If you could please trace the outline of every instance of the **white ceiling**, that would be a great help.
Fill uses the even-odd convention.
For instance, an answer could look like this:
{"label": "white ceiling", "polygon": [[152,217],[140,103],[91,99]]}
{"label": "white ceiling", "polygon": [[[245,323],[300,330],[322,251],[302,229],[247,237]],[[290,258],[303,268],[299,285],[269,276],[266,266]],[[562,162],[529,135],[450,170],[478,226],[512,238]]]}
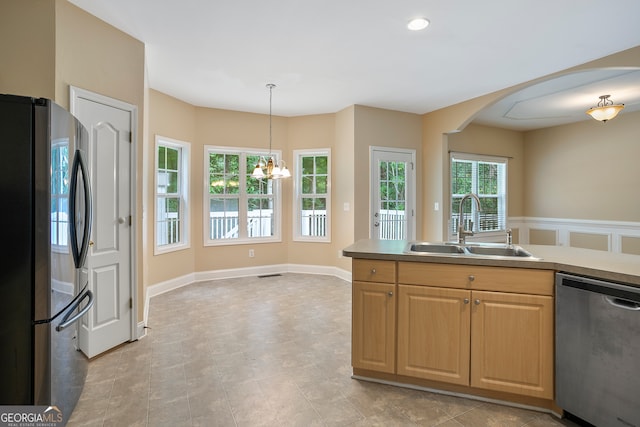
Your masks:
{"label": "white ceiling", "polygon": [[[267,82],[276,84],[273,94],[273,114],[285,116],[331,113],[356,104],[421,114],[528,81],[640,45],[640,0],[488,0],[483,2],[476,0],[249,0],[233,1],[209,0],[68,0],[76,5],[145,43],[149,84],[153,88],[194,105],[259,113],[269,113]],[[568,78],[543,87],[541,94],[531,89],[520,97],[496,105],[493,115],[478,119],[489,123],[505,113],[519,117],[515,126],[522,126],[527,110],[543,104],[560,93],[576,95],[570,88],[581,87],[580,112],[594,105],[604,90],[616,103],[636,104],[606,84],[586,94],[589,84],[631,79],[636,88],[640,85],[640,72],[629,75],[593,75],[576,83]],[[432,24],[423,32],[410,32],[406,27],[407,20],[424,15]],[[525,99],[536,100],[527,108]]]}
{"label": "white ceiling", "polygon": [[625,108],[620,114],[640,111],[640,69],[621,68],[617,69],[606,68],[577,72],[550,79],[533,85],[509,95],[490,106],[485,108],[474,118],[474,122],[482,124],[517,130],[529,130],[594,119],[586,114],[586,110],[597,105],[600,95],[611,95],[610,100],[615,104],[624,104]]}

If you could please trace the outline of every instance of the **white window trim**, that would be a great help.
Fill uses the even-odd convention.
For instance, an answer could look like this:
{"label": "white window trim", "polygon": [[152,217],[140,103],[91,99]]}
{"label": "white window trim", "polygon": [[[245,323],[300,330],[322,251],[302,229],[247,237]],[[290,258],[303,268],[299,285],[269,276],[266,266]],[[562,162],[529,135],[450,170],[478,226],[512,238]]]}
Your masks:
{"label": "white window trim", "polygon": [[[274,235],[266,237],[247,237],[245,228],[237,239],[223,239],[215,240],[209,238],[209,200],[211,196],[208,191],[209,183],[209,153],[222,153],[238,155],[255,155],[267,157],[270,152],[263,149],[206,145],[204,146],[203,189],[203,236],[204,246],[222,246],[282,242],[282,235],[281,214],[282,206],[281,185],[280,180],[273,180],[274,218]],[[246,207],[248,196],[245,192],[239,194],[239,207],[240,211],[238,214],[241,222],[247,216]],[[277,160],[282,158],[282,154],[280,150],[271,150],[270,154]],[[246,175],[240,172],[240,187],[246,189]]]}
{"label": "white window trim", "polygon": [[[332,173],[331,166],[331,148],[323,148],[321,149],[310,149],[294,150],[293,155],[295,160],[294,175],[294,192],[293,215],[294,220],[293,225],[293,241],[310,242],[323,242],[327,243],[331,242],[331,219],[332,215],[331,200],[331,177]],[[321,156],[326,155],[328,159],[327,165],[328,169],[327,193],[326,197],[327,201],[327,213],[326,236],[305,236],[301,235],[300,230],[301,199],[302,199],[301,179],[302,169],[301,158],[307,156],[313,155]]]}
{"label": "white window trim", "polygon": [[[504,164],[504,186],[501,190],[503,195],[502,199],[504,212],[504,222],[505,228],[508,228],[507,222],[508,218],[508,157],[504,157],[487,155],[468,153],[454,152],[450,152],[449,161],[449,193],[448,191],[449,204],[451,199],[453,182],[451,180],[451,165],[453,160],[461,160],[487,162]],[[474,236],[467,238],[467,241],[504,241],[504,232],[501,230],[488,231],[476,232]],[[447,228],[450,241],[455,241],[458,237],[457,232],[453,232],[449,226]],[[451,221],[451,217],[457,210],[449,213],[449,217],[447,221]]]}
{"label": "white window trim", "polygon": [[[189,204],[190,154],[191,144],[188,142],[177,140],[159,135],[155,135],[154,162],[154,204],[153,213],[154,233],[153,237],[154,241],[154,255],[162,254],[190,248],[190,225]],[[180,216],[181,220],[180,225],[180,241],[172,244],[162,245],[158,245],[157,238],[157,200],[158,196],[157,192],[158,184],[157,180],[158,174],[158,147],[163,146],[181,149],[180,180],[181,211]]]}

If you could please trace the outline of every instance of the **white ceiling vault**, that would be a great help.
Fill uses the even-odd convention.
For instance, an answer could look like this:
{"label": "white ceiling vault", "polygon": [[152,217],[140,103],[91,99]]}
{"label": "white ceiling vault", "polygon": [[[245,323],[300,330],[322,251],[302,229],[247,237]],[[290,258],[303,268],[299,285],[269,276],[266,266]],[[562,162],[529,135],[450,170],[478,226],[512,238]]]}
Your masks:
{"label": "white ceiling vault", "polygon": [[[476,0],[248,0],[238,1],[204,0],[68,0],[74,4],[145,43],[149,87],[198,106],[262,113],[269,111],[267,82],[276,84],[273,94],[273,114],[284,116],[332,113],[354,104],[422,114],[547,75],[640,45],[640,0],[489,0],[481,2]],[[613,101],[627,105],[638,104],[639,95],[633,100],[625,97],[633,91],[604,84],[616,82],[640,86],[640,73],[627,73],[581,76],[577,83],[567,77],[543,86],[541,94],[530,89],[518,98],[504,100],[477,120],[492,124],[500,116],[518,118],[509,120],[515,128],[531,128],[545,125],[536,107],[559,101],[560,94],[575,96],[579,87],[581,114],[596,103],[599,95],[610,94]],[[430,24],[424,31],[412,32],[406,26],[408,20],[418,16],[429,18]],[[536,119],[523,127],[529,113]],[[591,93],[587,87],[596,84]]]}

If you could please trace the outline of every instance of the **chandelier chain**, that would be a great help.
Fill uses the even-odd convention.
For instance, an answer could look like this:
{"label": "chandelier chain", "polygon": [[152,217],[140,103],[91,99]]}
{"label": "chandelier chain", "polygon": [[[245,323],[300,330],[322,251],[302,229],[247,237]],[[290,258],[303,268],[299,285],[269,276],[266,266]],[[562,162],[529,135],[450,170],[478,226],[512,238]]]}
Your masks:
{"label": "chandelier chain", "polygon": [[270,96],[269,97],[269,155],[271,158],[272,146],[272,93],[273,89],[276,85],[271,83],[266,85],[269,89]]}

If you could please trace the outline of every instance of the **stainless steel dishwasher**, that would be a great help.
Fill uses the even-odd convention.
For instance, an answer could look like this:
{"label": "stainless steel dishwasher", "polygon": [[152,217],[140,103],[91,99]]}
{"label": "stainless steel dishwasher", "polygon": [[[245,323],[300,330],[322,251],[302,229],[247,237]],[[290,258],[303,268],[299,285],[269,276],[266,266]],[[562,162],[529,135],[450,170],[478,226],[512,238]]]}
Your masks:
{"label": "stainless steel dishwasher", "polygon": [[562,273],[557,273],[556,281],[556,403],[566,411],[596,426],[609,427],[640,427],[640,288]]}

